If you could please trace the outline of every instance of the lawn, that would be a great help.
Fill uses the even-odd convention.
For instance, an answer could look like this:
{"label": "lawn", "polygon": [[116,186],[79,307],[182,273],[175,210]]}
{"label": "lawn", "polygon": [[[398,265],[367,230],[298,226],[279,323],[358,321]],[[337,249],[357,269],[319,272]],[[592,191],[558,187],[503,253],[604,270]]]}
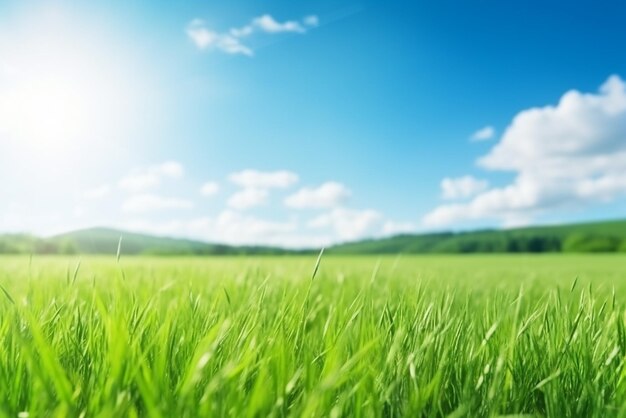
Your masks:
{"label": "lawn", "polygon": [[245,416],[342,417],[441,417],[512,416],[593,417],[626,416],[626,255],[545,255],[541,256],[411,256],[323,257],[315,276],[316,257],[204,258],[92,257],[0,257],[0,417],[194,417]]}

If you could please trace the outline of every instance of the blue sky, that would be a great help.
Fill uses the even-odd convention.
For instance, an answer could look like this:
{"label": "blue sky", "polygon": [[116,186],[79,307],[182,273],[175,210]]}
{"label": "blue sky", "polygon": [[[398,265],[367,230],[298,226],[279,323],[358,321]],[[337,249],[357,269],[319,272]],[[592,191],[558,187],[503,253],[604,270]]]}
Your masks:
{"label": "blue sky", "polygon": [[454,230],[623,217],[626,191],[626,58],[624,54],[626,6],[617,1],[546,2],[458,1],[419,2],[289,1],[244,2],[70,1],[6,1],[0,4],[0,180],[0,230],[49,234],[98,224],[212,241],[308,246],[408,231]]}

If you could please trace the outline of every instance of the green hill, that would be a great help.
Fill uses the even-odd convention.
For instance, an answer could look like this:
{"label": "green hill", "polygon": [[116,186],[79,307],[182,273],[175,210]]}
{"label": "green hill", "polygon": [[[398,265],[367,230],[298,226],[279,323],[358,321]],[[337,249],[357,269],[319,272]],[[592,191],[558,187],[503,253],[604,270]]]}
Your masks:
{"label": "green hill", "polygon": [[92,228],[65,233],[46,239],[23,235],[6,235],[0,236],[0,253],[16,254],[21,253],[50,254],[105,254],[116,255],[121,236],[121,254],[128,255],[149,254],[154,255],[224,255],[247,254],[277,254],[284,253],[283,249],[259,246],[233,246],[218,244],[214,244],[186,239],[179,239],[141,234],[107,228]]}
{"label": "green hill", "polygon": [[379,239],[373,239],[343,244],[332,247],[328,251],[338,254],[373,254],[424,253],[466,253],[567,252],[607,252],[626,251],[626,220],[548,226],[540,226],[502,230],[487,230],[452,233],[454,232],[417,235],[402,235]]}
{"label": "green hill", "polygon": [[[448,253],[527,253],[550,252],[626,252],[626,220],[548,226],[540,226],[503,230],[485,230],[465,232],[449,232],[426,234],[407,234],[378,239],[371,239],[332,246],[326,250],[332,254],[393,254]],[[232,246],[185,239],[180,239],[127,232],[108,228],[92,228],[67,233],[48,238],[40,238],[21,234],[0,235],[0,254],[116,254],[120,237],[122,237],[121,253],[125,255],[153,254],[157,255],[270,255],[315,252],[316,250],[295,251],[273,247],[255,246]]]}
{"label": "green hill", "polygon": [[121,253],[127,255],[149,254],[156,255],[218,255],[241,254],[272,254],[283,253],[282,249],[260,246],[232,246],[221,244],[216,244],[193,240],[164,237],[142,234],[105,228],[92,228],[72,232],[51,238],[51,241],[59,243],[70,242],[75,246],[76,252],[84,254],[116,254],[121,237]]}

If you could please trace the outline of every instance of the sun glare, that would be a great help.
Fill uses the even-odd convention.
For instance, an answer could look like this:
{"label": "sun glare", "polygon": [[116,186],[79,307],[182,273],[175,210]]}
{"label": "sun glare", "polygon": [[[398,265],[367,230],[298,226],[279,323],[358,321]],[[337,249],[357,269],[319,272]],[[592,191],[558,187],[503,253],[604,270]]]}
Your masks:
{"label": "sun glare", "polygon": [[13,126],[13,134],[21,140],[45,147],[65,146],[76,141],[86,140],[90,125],[95,122],[97,109],[94,109],[94,96],[88,85],[80,85],[75,81],[62,76],[45,76],[46,69],[40,69],[44,74],[26,78],[17,83],[7,97],[10,108],[4,110],[11,118]]}
{"label": "sun glare", "polygon": [[13,38],[3,37],[0,28],[0,139],[11,143],[13,147],[26,148],[30,151],[60,154],[71,148],[88,148],[100,142],[110,141],[115,136],[112,131],[121,132],[127,122],[127,107],[135,101],[131,79],[114,45],[108,45],[104,37],[91,34],[81,23],[67,18],[59,12],[47,11],[37,18],[17,22],[11,33]]}

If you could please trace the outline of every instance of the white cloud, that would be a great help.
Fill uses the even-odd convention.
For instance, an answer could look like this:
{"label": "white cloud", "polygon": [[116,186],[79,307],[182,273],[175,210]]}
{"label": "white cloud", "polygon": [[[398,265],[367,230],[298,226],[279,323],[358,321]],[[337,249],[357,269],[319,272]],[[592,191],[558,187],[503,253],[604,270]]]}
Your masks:
{"label": "white cloud", "polygon": [[537,168],[545,163],[549,163],[550,172],[557,170],[563,172],[579,170],[564,170],[566,164],[575,159],[585,163],[585,171],[601,169],[607,166],[606,162],[593,160],[590,157],[612,158],[615,152],[623,152],[626,148],[625,134],[626,106],[626,85],[618,76],[612,76],[601,86],[599,94],[584,94],[574,90],[568,92],[562,97],[557,106],[529,109],[519,113],[507,129],[502,139],[479,163],[487,169],[526,171]]}
{"label": "white cloud", "polygon": [[118,185],[122,189],[134,192],[142,191],[153,188],[159,185],[164,178],[175,179],[181,179],[184,175],[184,168],[180,163],[173,161],[169,161],[161,164],[148,167],[144,169],[137,169],[127,176],[119,181]]}
{"label": "white cloud", "polygon": [[213,181],[208,181],[210,182],[205,182],[200,189],[200,194],[204,196],[208,197],[216,195],[219,191],[220,187],[218,183]]}
{"label": "white cloud", "polygon": [[232,245],[266,245],[293,248],[307,248],[325,246],[334,240],[330,234],[312,234],[308,231],[303,231],[297,221],[290,219],[278,221],[265,219],[235,211],[226,210],[218,214],[215,218],[203,217],[186,220],[176,219],[165,222],[155,222],[144,218],[128,221],[118,225],[121,229],[170,236],[186,236],[208,242],[222,243]]}
{"label": "white cloud", "polygon": [[286,234],[295,233],[298,227],[296,222],[292,221],[282,221],[284,222],[264,220],[250,215],[246,215],[239,212],[229,210],[225,210],[216,218],[214,226],[214,232],[215,236],[226,242],[252,243],[261,241],[268,242],[277,242],[275,237],[281,237]]}
{"label": "white cloud", "polygon": [[299,178],[297,174],[284,170],[266,172],[250,169],[233,173],[229,176],[229,180],[236,185],[243,188],[231,196],[228,201],[228,206],[235,209],[242,210],[266,204],[269,194],[268,189],[282,189],[287,188],[298,182]]}
{"label": "white cloud", "polygon": [[101,199],[107,196],[111,191],[111,187],[107,184],[102,185],[86,191],[83,196],[88,199],[96,200]]}
{"label": "white cloud", "polygon": [[461,199],[470,197],[484,191],[488,188],[488,182],[485,180],[480,180],[470,176],[464,176],[457,178],[444,178],[441,183],[442,195],[443,199]]}
{"label": "white cloud", "polygon": [[342,241],[348,241],[355,240],[374,233],[380,228],[380,224],[384,217],[379,212],[370,209],[364,210],[355,210],[343,208],[336,208],[328,212],[320,215],[309,221],[308,226],[313,229],[324,228],[331,228],[335,233],[337,238]]}
{"label": "white cloud", "polygon": [[289,32],[302,34],[306,32],[306,27],[315,27],[319,25],[319,18],[315,15],[309,15],[302,19],[302,23],[297,21],[289,21],[279,22],[270,15],[265,13],[264,15],[253,18],[249,24],[240,28],[232,28],[229,32],[233,37],[241,38],[249,36],[256,32],[263,32],[269,34],[289,33]]}
{"label": "white cloud", "polygon": [[287,188],[298,182],[299,178],[298,175],[292,172],[284,170],[268,172],[265,172],[249,169],[233,173],[229,176],[231,182],[241,187],[248,188],[266,189],[275,188]]}
{"label": "white cloud", "polygon": [[339,208],[321,215],[305,223],[301,223],[294,217],[279,219],[265,219],[249,213],[226,209],[213,218],[205,217],[186,219],[179,218],[165,221],[154,221],[145,216],[118,224],[117,227],[128,230],[168,236],[183,236],[208,242],[223,243],[233,245],[266,245],[290,248],[311,248],[331,245],[338,242],[352,241],[371,236],[384,236],[415,231],[416,225],[385,220],[379,212],[370,209],[360,210]]}
{"label": "white cloud", "polygon": [[615,195],[626,191],[626,175],[608,174],[600,177],[582,180],[578,186],[577,190],[581,197],[589,199],[598,199],[604,201],[611,201]]}
{"label": "white cloud", "polygon": [[246,37],[250,35],[254,32],[254,27],[251,25],[247,25],[240,28],[231,28],[229,32],[231,35],[237,38],[241,38]]}
{"label": "white cloud", "polygon": [[382,235],[388,236],[393,235],[411,233],[416,233],[418,227],[415,223],[411,222],[398,222],[389,220],[384,222],[382,229]]}
{"label": "white cloud", "polygon": [[132,196],[125,200],[121,209],[125,212],[147,212],[167,210],[184,210],[193,208],[193,202],[184,199],[167,197],[151,194],[141,194]]}
{"label": "white cloud", "polygon": [[294,21],[277,22],[272,16],[268,14],[264,14],[264,15],[257,17],[252,20],[252,26],[255,27],[264,32],[273,34],[274,33],[292,32],[297,33],[303,33],[307,30],[298,22]]}
{"label": "white cloud", "polygon": [[261,189],[251,188],[247,188],[233,194],[229,199],[227,203],[229,207],[240,210],[243,210],[263,205],[267,203],[268,194],[267,190]]}
{"label": "white cloud", "polygon": [[188,26],[186,30],[187,35],[191,39],[198,49],[204,50],[211,49],[217,49],[229,54],[240,54],[248,56],[253,56],[253,50],[241,43],[241,41],[235,36],[228,34],[224,34],[218,33],[207,28],[202,20],[194,19]]}
{"label": "white cloud", "polygon": [[323,184],[316,188],[310,188],[306,187],[301,189],[294,194],[287,197],[284,202],[286,206],[299,209],[312,208],[330,208],[338,206],[346,200],[351,194],[350,190],[340,183],[331,181]]}
{"label": "white cloud", "polygon": [[195,19],[190,22],[185,31],[196,47],[202,50],[207,50],[216,49],[229,54],[239,54],[249,56],[253,56],[254,52],[252,48],[244,44],[241,40],[259,32],[272,35],[283,33],[297,33],[302,34],[306,32],[307,28],[316,27],[319,23],[319,19],[314,15],[305,17],[302,22],[295,21],[291,20],[280,22],[268,14],[266,14],[253,18],[250,23],[242,27],[236,28],[232,28],[226,32],[222,33],[209,29],[204,21],[200,19]]}
{"label": "white cloud", "polygon": [[319,20],[318,16],[314,15],[310,15],[308,16],[307,16],[303,19],[303,23],[307,26],[313,27],[317,27],[319,24]]}
{"label": "white cloud", "polygon": [[137,172],[126,177],[119,181],[119,187],[125,190],[132,191],[139,191],[155,187],[160,183],[159,176],[149,173],[141,173]]}
{"label": "white cloud", "polygon": [[506,225],[528,222],[549,210],[575,208],[613,199],[626,195],[626,135],[626,85],[618,76],[612,76],[600,88],[598,94],[586,94],[573,90],[563,95],[557,105],[525,110],[518,114],[504,133],[500,142],[495,145],[487,155],[479,160],[479,165],[485,169],[516,172],[516,177],[510,184],[482,192],[467,203],[440,206],[425,216],[424,223],[430,226],[442,226],[470,220],[489,219],[502,221]]}
{"label": "white cloud", "polygon": [[205,240],[206,238],[205,234],[213,224],[213,220],[207,217],[203,217],[188,219],[173,219],[165,221],[153,221],[143,216],[140,218],[127,220],[114,225],[114,227],[127,231],[173,237],[182,237]]}
{"label": "white cloud", "polygon": [[492,126],[485,126],[472,134],[470,138],[471,141],[484,141],[492,139],[495,136],[496,132],[494,127]]}
{"label": "white cloud", "polygon": [[166,177],[175,178],[180,178],[184,176],[184,170],[183,166],[179,163],[174,161],[169,161],[163,163],[155,168],[157,172]]}

